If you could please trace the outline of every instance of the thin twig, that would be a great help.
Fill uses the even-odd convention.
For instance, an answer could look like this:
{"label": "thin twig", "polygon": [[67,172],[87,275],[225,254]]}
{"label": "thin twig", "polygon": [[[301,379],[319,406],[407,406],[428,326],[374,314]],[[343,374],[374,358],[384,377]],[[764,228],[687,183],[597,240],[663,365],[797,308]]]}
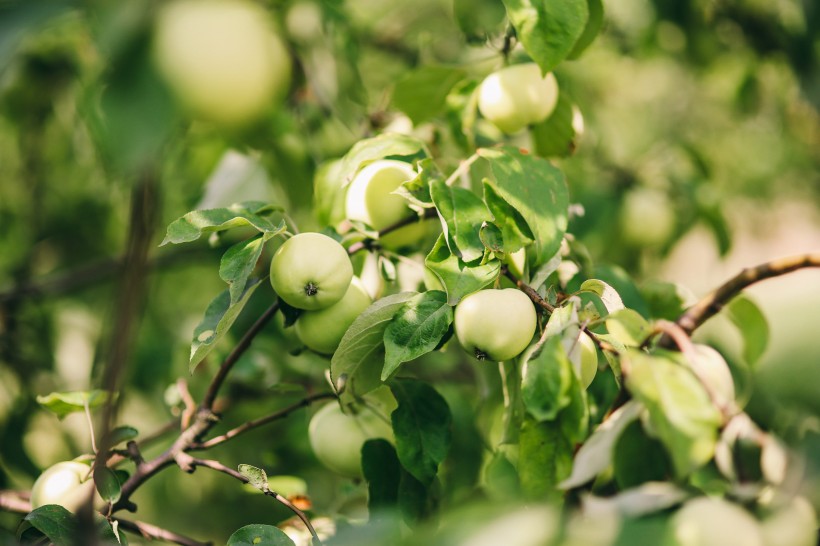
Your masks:
{"label": "thin twig", "polygon": [[293,404],[266,416],[246,422],[232,429],[221,435],[215,437],[208,440],[191,446],[191,450],[199,450],[208,449],[221,444],[241,434],[269,423],[286,417],[297,410],[308,406],[314,402],[325,399],[335,398],[336,394],[332,392],[312,394]]}
{"label": "thin twig", "polygon": [[461,176],[469,172],[471,165],[481,157],[478,153],[475,153],[468,158],[460,162],[459,166],[457,167],[445,181],[445,185],[449,186],[453,185]]}
{"label": "thin twig", "polygon": [[189,391],[187,381],[181,377],[177,379],[176,386],[184,405],[184,409],[181,416],[180,421],[181,427],[184,429],[188,427],[196,412],[197,406],[195,401]]}
{"label": "thin twig", "polygon": [[[803,268],[820,267],[820,253],[809,253],[779,259],[764,263],[755,267],[743,269],[740,273],[722,285],[686,311],[676,322],[689,336],[702,324],[717,313],[745,288],[757,282],[789,273]],[[669,346],[672,340],[666,339],[662,340],[662,345]]]}
{"label": "thin twig", "polygon": [[212,410],[218,392],[232,368],[249,347],[255,337],[267,324],[273,317],[279,309],[279,301],[277,300],[263,313],[245,334],[229,355],[225,359],[222,363],[217,373],[213,379],[203,400],[200,406],[201,409]]}
{"label": "thin twig", "polygon": [[531,299],[534,303],[545,310],[550,313],[554,312],[556,308],[540,296],[537,291],[516,277],[506,266],[502,266],[502,270],[503,274]]}
{"label": "thin twig", "polygon": [[[321,542],[315,530],[306,514],[292,503],[288,499],[277,493],[268,489],[264,493],[268,496],[272,497],[292,511],[306,526],[310,532],[316,544],[321,546]],[[226,474],[244,483],[248,483],[249,479],[238,471],[226,466],[219,462],[214,460],[191,458],[189,462],[192,467],[201,466],[206,467]]]}

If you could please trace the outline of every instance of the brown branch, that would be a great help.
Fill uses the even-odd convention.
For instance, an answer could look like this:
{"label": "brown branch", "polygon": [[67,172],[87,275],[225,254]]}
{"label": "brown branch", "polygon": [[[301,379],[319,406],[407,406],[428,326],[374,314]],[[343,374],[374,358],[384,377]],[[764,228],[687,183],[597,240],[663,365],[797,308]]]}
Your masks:
{"label": "brown branch", "polygon": [[516,277],[506,266],[502,266],[502,273],[522,291],[537,305],[550,313],[554,312],[556,308],[540,296],[537,291]]}
{"label": "brown branch", "polygon": [[[437,217],[436,209],[430,208],[425,210],[421,216],[415,215],[409,216],[379,231],[377,236],[380,238],[403,227],[428,219]],[[363,240],[353,243],[348,249],[348,254],[352,255],[360,251],[373,248],[377,243],[377,239],[367,238]]]}
{"label": "brown branch", "polygon": [[[264,494],[272,497],[292,511],[305,525],[310,532],[314,540],[315,545],[321,546],[321,542],[316,532],[309,519],[303,511],[298,508],[286,498],[276,492],[266,488]],[[226,474],[244,483],[249,483],[249,479],[245,476],[234,469],[230,468],[215,460],[199,459],[190,457],[189,462],[192,467],[203,466]]]}
{"label": "brown branch", "polygon": [[287,407],[277,411],[271,414],[242,424],[232,429],[221,435],[191,446],[191,450],[199,450],[208,449],[221,444],[243,433],[277,420],[285,418],[295,411],[308,406],[314,402],[325,399],[335,398],[337,394],[330,392],[325,392],[311,395]]}
{"label": "brown branch", "polygon": [[203,400],[200,405],[200,409],[211,411],[219,390],[232,368],[243,354],[250,346],[253,340],[261,331],[273,317],[279,308],[279,301],[277,300],[263,313],[245,334],[229,355],[225,359],[222,363],[216,375],[213,379]]}
{"label": "brown branch", "polygon": [[26,491],[6,490],[0,490],[0,510],[9,512],[20,513],[27,513],[31,511],[30,492]]}
{"label": "brown branch", "polygon": [[[750,268],[746,268],[686,311],[676,322],[689,336],[702,324],[717,313],[745,288],[757,282],[789,273],[803,268],[820,267],[820,253],[809,253],[775,260]],[[669,346],[671,341],[666,337],[660,342],[664,346]]]}

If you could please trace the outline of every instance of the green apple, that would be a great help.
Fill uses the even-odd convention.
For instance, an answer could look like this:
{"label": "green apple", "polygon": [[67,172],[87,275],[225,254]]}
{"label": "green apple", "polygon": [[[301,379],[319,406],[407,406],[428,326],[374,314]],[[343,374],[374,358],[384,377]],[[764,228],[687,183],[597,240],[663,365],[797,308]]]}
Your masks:
{"label": "green apple", "polygon": [[553,112],[558,100],[558,84],[552,73],[542,76],[540,68],[533,62],[505,67],[491,74],[482,83],[479,91],[478,108],[482,115],[504,132],[510,134],[518,132],[527,126],[544,120]]}
{"label": "green apple", "polygon": [[536,313],[533,304],[525,294],[516,288],[482,290],[466,296],[456,307],[454,320],[456,336],[464,349],[480,360],[502,361],[514,358],[528,346],[536,329],[537,323]]}
{"label": "green apple", "polygon": [[310,421],[308,431],[310,444],[318,460],[329,469],[346,477],[357,478],[362,477],[361,458],[361,448],[368,439],[382,438],[394,442],[390,413],[395,407],[395,402],[386,405],[380,398],[384,393],[377,396],[364,396],[365,403],[357,407],[357,413],[344,414],[339,403],[331,402],[321,408]]}
{"label": "green apple", "polygon": [[597,373],[598,367],[598,356],[596,344],[588,335],[582,332],[579,339],[580,361],[580,373],[579,377],[582,388],[587,389],[594,379]]}
{"label": "green apple", "polygon": [[289,86],[291,74],[291,62],[286,48],[273,29],[269,14],[257,3],[246,0],[177,0],[163,4],[156,21],[154,41],[154,57],[159,70],[181,102],[198,116],[229,126],[243,125],[258,118],[282,99]]}
{"label": "green apple", "polygon": [[724,546],[729,545],[764,546],[763,537],[760,526],[751,514],[739,506],[720,498],[706,497],[698,497],[685,503],[681,509],[673,516],[673,527],[676,543],[680,546]]}
{"label": "green apple", "polygon": [[342,245],[330,237],[319,233],[308,232],[296,235],[284,242],[274,254],[270,268],[270,279],[274,290],[285,302],[294,307],[306,310],[314,310],[323,309],[341,300],[347,291],[353,277],[353,267],[346,250]]}
{"label": "green apple", "polygon": [[372,301],[360,280],[355,276],[342,299],[326,308],[313,311],[306,311],[301,314],[295,325],[296,334],[304,345],[310,349],[323,354],[331,354],[335,351],[348,328],[361,313],[371,305]]}
{"label": "green apple", "polygon": [[629,243],[639,246],[659,246],[670,239],[676,227],[676,218],[674,208],[666,193],[659,190],[648,188],[639,188],[629,191],[625,196],[620,211],[620,226],[622,235]]}
{"label": "green apple", "polygon": [[88,501],[95,488],[89,465],[75,461],[64,461],[51,466],[40,475],[32,486],[31,499],[32,510],[45,505],[54,504],[60,505],[72,512],[76,512],[82,505]]}
{"label": "green apple", "polygon": [[[399,195],[392,193],[399,188],[401,184],[416,177],[417,171],[408,163],[396,160],[381,159],[367,165],[356,174],[347,190],[346,199],[346,212],[348,219],[363,222],[375,230],[380,231],[398,222],[415,214],[408,206],[406,200]],[[390,248],[396,248],[416,244],[426,233],[426,222],[416,222],[392,232],[380,239],[383,245]]]}

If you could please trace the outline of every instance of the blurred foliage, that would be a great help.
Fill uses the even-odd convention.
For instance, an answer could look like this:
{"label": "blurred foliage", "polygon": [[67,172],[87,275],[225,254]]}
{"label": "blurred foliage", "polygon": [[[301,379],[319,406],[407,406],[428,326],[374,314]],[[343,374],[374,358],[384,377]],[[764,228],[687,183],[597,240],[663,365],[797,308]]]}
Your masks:
{"label": "blurred foliage", "polygon": [[[295,61],[292,82],[283,107],[270,109],[254,125],[229,129],[191,117],[163,84],[151,59],[152,18],[161,1],[100,2],[0,1],[0,488],[27,488],[43,467],[90,450],[82,418],[58,421],[35,404],[36,395],[96,386],[110,350],[120,267],[126,248],[131,191],[148,171],[155,173],[160,187],[144,306],[121,397],[123,422],[148,435],[181,414],[176,378],[184,377],[199,398],[221,359],[274,296],[264,282],[231,331],[190,377],[187,369],[191,335],[209,302],[224,287],[216,272],[220,254],[242,237],[232,234],[185,248],[159,248],[162,227],[190,210],[253,199],[281,204],[302,230],[322,229],[313,216],[313,179],[320,166],[343,155],[355,142],[386,129],[411,132],[425,141],[449,171],[472,145],[451,123],[475,123],[477,144],[488,144],[496,135],[479,121],[459,119],[454,103],[470,101],[471,86],[449,90],[463,75],[479,80],[502,63],[504,46],[503,8],[495,1],[263,0]],[[595,256],[597,274],[640,307],[638,289],[628,279],[619,285],[621,267],[640,282],[657,272],[677,243],[697,226],[708,229],[721,256],[733,248],[732,209],[751,203],[763,208],[782,201],[820,203],[820,4],[811,0],[618,0],[608,1],[601,35],[578,60],[561,64],[556,73],[562,90],[581,111],[585,128],[572,155],[555,161],[566,174],[575,213],[568,229]],[[287,510],[224,476],[201,469],[192,477],[171,469],[147,484],[134,499],[144,520],[221,543],[243,524],[289,518]],[[475,428],[499,421],[500,379],[452,347],[413,364],[448,400],[457,432],[443,471],[449,486],[442,507],[460,506],[482,474],[481,452],[490,441]],[[233,467],[242,461],[305,480],[316,514],[357,520],[366,508],[366,486],[333,476],[319,466],[308,445],[305,411],[214,450],[214,457]],[[224,394],[231,409],[220,431],[298,400],[305,392],[325,389],[325,359],[309,354],[294,355],[294,339],[277,324],[266,329],[240,361]],[[754,380],[755,373],[730,344],[722,348],[740,385],[755,383],[749,412],[818,461],[817,357],[798,344],[776,355],[792,362],[793,375],[768,371],[773,381]],[[637,193],[649,191],[652,202],[668,209],[669,229],[646,241],[629,234],[646,205],[626,206]],[[622,530],[619,544],[649,544],[664,532],[664,515],[637,520]],[[0,512],[0,543],[15,530],[19,517]],[[612,384],[598,378],[591,390],[601,403],[614,395]],[[419,96],[438,105],[439,117],[417,109]],[[630,482],[635,469],[625,465],[615,468],[617,482]],[[810,467],[816,507],[820,467]],[[533,145],[526,133],[511,139],[524,149]],[[643,472],[667,473],[667,460]],[[444,530],[464,537],[452,518]],[[161,442],[145,454],[159,453]]]}

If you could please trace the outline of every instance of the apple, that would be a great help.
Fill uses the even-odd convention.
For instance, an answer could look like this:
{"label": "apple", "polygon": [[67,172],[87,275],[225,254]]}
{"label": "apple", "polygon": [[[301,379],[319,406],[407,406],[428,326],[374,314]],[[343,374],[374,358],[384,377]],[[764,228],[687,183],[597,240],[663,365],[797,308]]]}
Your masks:
{"label": "apple", "polygon": [[[362,168],[354,177],[347,190],[346,199],[346,212],[348,219],[365,223],[376,231],[380,231],[398,222],[415,214],[408,206],[406,200],[399,195],[392,193],[399,188],[401,184],[416,177],[417,173],[413,166],[403,161],[384,159],[380,159]],[[417,243],[426,233],[426,225],[422,222],[416,222],[394,231],[380,238],[381,243],[388,248],[399,248]]]}
{"label": "apple", "polygon": [[[390,392],[385,386],[364,397],[364,403],[355,408],[356,413],[344,413],[339,403],[334,401],[325,405],[314,415],[309,424],[308,431],[310,444],[318,460],[329,469],[341,475],[353,478],[362,478],[361,451],[363,445],[368,439],[381,438],[394,442],[390,414],[397,405]],[[388,395],[392,403],[386,403]]]}
{"label": "apple", "polygon": [[536,329],[537,321],[535,309],[529,298],[522,292],[515,288],[481,290],[467,296],[456,306],[454,322],[456,336],[463,348],[480,360],[502,361],[512,359],[523,351],[529,344]]}
{"label": "apple", "polygon": [[326,308],[342,299],[348,289],[353,277],[353,267],[346,250],[342,245],[330,237],[319,233],[308,232],[296,235],[284,242],[274,254],[270,268],[270,279],[274,290],[285,302],[294,307],[306,310],[316,310]]}
{"label": "apple", "polygon": [[32,486],[31,499],[32,510],[45,505],[54,504],[60,505],[72,512],[76,512],[83,504],[87,502],[95,489],[89,465],[75,461],[62,461],[48,468],[40,475]]}
{"label": "apple", "polygon": [[673,517],[672,523],[675,538],[679,546],[725,546],[731,544],[747,546],[764,546],[763,537],[760,526],[751,514],[739,506],[723,499],[703,496],[687,501]]}
{"label": "apple", "polygon": [[157,16],[154,39],[154,56],[158,69],[180,101],[195,114],[212,121],[230,126],[243,125],[258,118],[282,99],[289,86],[291,75],[291,62],[286,48],[273,29],[269,14],[259,4],[245,0],[178,0],[164,4]]}
{"label": "apple", "polygon": [[558,87],[556,79],[552,73],[542,76],[540,68],[533,62],[505,67],[491,74],[482,82],[479,90],[478,107],[482,115],[504,132],[510,134],[517,133],[525,127],[545,120],[553,112],[558,100]]}
{"label": "apple", "polygon": [[630,243],[637,246],[658,246],[669,240],[676,228],[676,218],[674,208],[666,193],[659,190],[648,188],[639,188],[630,191],[626,194],[621,208],[619,221],[622,235]]}
{"label": "apple", "polygon": [[339,301],[323,309],[303,312],[299,317],[295,325],[296,333],[302,343],[310,349],[323,354],[331,354],[335,351],[348,328],[361,313],[370,306],[372,300],[359,279],[354,277],[345,294]]}
{"label": "apple", "polygon": [[580,352],[580,371],[579,378],[583,389],[587,389],[594,379],[597,373],[598,367],[598,356],[596,344],[588,335],[582,332],[580,336],[578,345]]}

